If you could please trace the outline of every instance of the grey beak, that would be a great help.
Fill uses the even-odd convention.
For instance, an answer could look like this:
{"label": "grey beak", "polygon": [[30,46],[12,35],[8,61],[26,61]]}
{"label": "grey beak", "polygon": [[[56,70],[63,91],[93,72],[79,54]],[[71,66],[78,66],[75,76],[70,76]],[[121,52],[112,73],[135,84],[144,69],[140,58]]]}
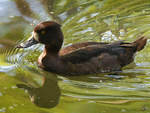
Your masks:
{"label": "grey beak", "polygon": [[38,43],[39,42],[35,40],[33,36],[32,36],[28,39],[30,40],[26,40],[28,41],[22,43],[17,46],[17,48],[27,48]]}

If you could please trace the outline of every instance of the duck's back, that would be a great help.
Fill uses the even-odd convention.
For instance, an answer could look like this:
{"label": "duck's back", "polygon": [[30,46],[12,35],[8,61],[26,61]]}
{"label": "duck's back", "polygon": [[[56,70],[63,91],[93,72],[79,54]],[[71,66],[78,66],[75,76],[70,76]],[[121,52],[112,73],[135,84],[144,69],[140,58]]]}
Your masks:
{"label": "duck's back", "polygon": [[81,49],[86,47],[93,46],[97,46],[95,45],[99,46],[103,46],[109,43],[101,42],[84,42],[82,43],[78,43],[71,45],[68,46],[63,48],[59,53],[61,57],[62,56],[70,53]]}
{"label": "duck's back", "polygon": [[[60,57],[63,62],[65,62],[66,68],[64,72],[65,73],[72,75],[87,74],[97,73],[106,72],[118,71],[121,70],[122,67],[132,62],[134,58],[133,59],[135,51],[139,51],[144,48],[144,47],[146,43],[146,38],[143,37],[139,39],[132,43],[126,43],[122,41],[115,42],[110,44],[106,43],[91,43],[86,45],[88,46],[84,46],[80,47],[75,45],[69,48],[76,48],[70,51],[66,52],[63,52],[66,54],[62,54]],[[80,46],[83,44],[79,44]]]}

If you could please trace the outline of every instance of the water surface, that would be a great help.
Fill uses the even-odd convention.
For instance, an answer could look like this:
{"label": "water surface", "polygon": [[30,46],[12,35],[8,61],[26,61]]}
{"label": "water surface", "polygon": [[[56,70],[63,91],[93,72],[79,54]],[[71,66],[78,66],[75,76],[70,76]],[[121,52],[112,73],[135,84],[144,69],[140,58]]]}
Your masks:
{"label": "water surface", "polygon": [[[7,113],[75,113],[130,113],[150,113],[150,53],[149,40],[145,49],[137,53],[135,58],[135,62],[124,68],[122,72],[116,73],[109,73],[93,75],[74,76],[66,77],[43,71],[38,68],[36,61],[41,52],[42,52],[43,46],[39,44],[27,49],[15,49],[16,45],[24,41],[30,36],[33,29],[37,23],[48,20],[56,21],[61,24],[65,39],[64,46],[79,42],[92,41],[98,41],[110,42],[118,40],[125,40],[130,42],[136,40],[138,37],[143,36],[150,37],[150,0],[89,0],[39,0],[1,0],[0,3],[0,78],[0,112]],[[45,84],[42,86],[43,78],[45,78]],[[17,88],[22,86],[24,89]]]}

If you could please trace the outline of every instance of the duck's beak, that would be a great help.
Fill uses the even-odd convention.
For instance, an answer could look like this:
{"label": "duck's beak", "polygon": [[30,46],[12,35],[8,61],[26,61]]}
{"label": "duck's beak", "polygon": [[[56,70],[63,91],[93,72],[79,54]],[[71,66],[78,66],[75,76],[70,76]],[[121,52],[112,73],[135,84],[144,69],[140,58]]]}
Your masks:
{"label": "duck's beak", "polygon": [[27,48],[38,43],[39,42],[35,40],[33,34],[27,41],[22,43],[17,46],[17,48]]}

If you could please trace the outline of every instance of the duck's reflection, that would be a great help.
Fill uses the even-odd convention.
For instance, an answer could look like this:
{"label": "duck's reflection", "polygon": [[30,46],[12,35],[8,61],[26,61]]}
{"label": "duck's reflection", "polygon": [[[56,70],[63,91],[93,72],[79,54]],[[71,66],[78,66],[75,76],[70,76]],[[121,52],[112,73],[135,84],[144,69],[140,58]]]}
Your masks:
{"label": "duck's reflection", "polygon": [[19,88],[22,88],[28,91],[29,94],[31,98],[31,101],[36,105],[40,107],[49,108],[55,107],[59,102],[60,92],[60,90],[57,83],[57,77],[55,76],[51,77],[45,76],[43,78],[43,84],[42,86],[37,88],[23,84],[17,84],[18,89]]}

